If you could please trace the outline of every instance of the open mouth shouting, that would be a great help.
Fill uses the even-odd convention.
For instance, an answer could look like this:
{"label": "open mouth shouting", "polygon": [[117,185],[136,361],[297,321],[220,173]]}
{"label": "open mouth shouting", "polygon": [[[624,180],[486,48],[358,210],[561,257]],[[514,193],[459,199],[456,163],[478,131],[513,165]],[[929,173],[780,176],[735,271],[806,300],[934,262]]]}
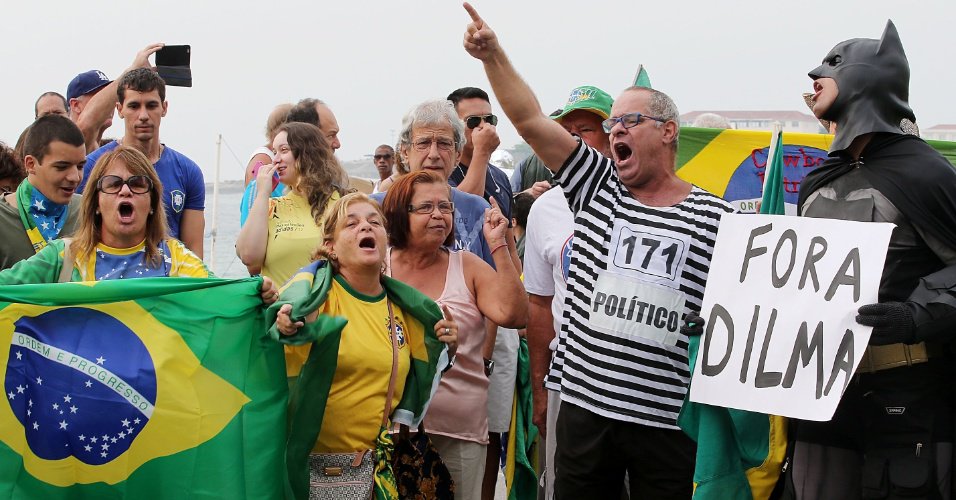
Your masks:
{"label": "open mouth shouting", "polygon": [[128,201],[124,201],[119,203],[117,211],[119,215],[120,221],[124,223],[132,223],[134,219],[134,214],[135,210],[133,204]]}
{"label": "open mouth shouting", "polygon": [[613,144],[613,149],[616,163],[617,162],[625,161],[631,157],[633,153],[632,149],[627,145],[618,141],[617,143]]}
{"label": "open mouth shouting", "polygon": [[814,79],[813,86],[813,90],[814,92],[811,101],[815,103],[819,97],[823,90],[823,85],[818,81]]}
{"label": "open mouth shouting", "polygon": [[359,240],[359,248],[363,249],[372,250],[377,250],[377,244],[376,240],[373,236],[369,235],[364,237]]}

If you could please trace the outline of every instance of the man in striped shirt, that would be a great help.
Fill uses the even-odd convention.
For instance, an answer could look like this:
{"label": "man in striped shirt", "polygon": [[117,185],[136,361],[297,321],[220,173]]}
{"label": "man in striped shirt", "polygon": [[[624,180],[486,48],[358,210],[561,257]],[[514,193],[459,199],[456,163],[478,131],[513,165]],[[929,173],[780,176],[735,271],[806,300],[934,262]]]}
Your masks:
{"label": "man in striped shirt", "polygon": [[672,100],[660,91],[636,87],[625,89],[612,105],[612,115],[602,125],[610,137],[610,159],[580,141],[543,113],[532,91],[515,71],[491,30],[470,5],[465,4],[472,18],[463,40],[467,53],[482,61],[488,78],[503,110],[521,135],[555,176],[574,214],[574,242],[568,274],[568,292],[561,324],[562,336],[546,382],[560,384],[562,401],[556,428],[555,499],[619,497],[624,472],[628,472],[632,498],[691,498],[696,445],[675,425],[688,386],[687,338],[679,331],[684,314],[699,312],[720,216],[733,210],[724,200],[678,178],[675,173],[679,114]]}

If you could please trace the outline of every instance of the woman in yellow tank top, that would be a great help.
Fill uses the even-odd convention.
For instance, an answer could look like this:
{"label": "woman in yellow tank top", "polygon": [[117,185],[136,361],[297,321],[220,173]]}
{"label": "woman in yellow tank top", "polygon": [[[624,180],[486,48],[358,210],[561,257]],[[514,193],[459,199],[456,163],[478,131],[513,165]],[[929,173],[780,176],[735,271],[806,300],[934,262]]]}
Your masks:
{"label": "woman in yellow tank top", "polygon": [[[236,245],[237,253],[251,275],[260,274],[271,278],[280,285],[286,282],[297,270],[311,262],[311,256],[317,241],[321,241],[323,219],[326,208],[343,194],[348,183],[348,177],[334,156],[331,148],[318,127],[305,123],[286,123],[279,127],[273,142],[275,157],[273,164],[261,166],[256,176],[257,192],[247,220],[239,234]],[[270,199],[275,172],[283,184],[289,187],[285,195]]]}

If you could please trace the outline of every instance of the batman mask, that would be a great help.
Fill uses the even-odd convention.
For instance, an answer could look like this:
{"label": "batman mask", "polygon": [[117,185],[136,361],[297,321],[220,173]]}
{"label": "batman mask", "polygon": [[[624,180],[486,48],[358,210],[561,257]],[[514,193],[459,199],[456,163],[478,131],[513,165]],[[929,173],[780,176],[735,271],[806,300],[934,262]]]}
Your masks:
{"label": "batman mask", "polygon": [[830,150],[831,154],[848,148],[855,138],[861,135],[874,132],[902,133],[900,122],[905,118],[915,123],[915,116],[908,103],[909,65],[893,21],[888,21],[881,40],[857,38],[844,41],[836,45],[825,58],[820,66],[808,73],[811,79],[831,78],[837,83],[838,96],[819,118],[835,122],[837,126],[836,134]]}

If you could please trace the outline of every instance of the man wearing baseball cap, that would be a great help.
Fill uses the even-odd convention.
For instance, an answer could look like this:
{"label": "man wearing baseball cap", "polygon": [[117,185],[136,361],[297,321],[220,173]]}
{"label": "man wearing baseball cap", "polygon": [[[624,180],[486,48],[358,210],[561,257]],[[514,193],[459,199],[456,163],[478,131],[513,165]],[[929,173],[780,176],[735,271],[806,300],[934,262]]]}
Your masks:
{"label": "man wearing baseball cap", "polygon": [[[610,154],[609,136],[601,129],[601,121],[608,118],[613,100],[609,94],[594,86],[581,86],[572,90],[564,107],[551,114],[552,118],[562,124],[566,130],[582,138],[584,142],[606,155]],[[533,154],[521,162],[513,174],[511,181],[512,189],[516,192],[528,192],[536,198],[549,189],[552,181],[551,171],[544,165],[536,155]]]}
{"label": "man wearing baseball cap", "polygon": [[[544,192],[532,205],[527,222],[524,265],[525,287],[529,295],[529,315],[527,331],[529,350],[533,408],[532,418],[545,440],[543,467],[545,500],[553,499],[554,475],[555,429],[560,401],[560,386],[552,382],[546,384],[545,379],[549,369],[560,369],[560,361],[554,359],[553,354],[558,344],[557,337],[564,308],[567,274],[574,227],[573,214],[561,188]],[[609,154],[609,138],[600,123],[609,116],[613,100],[605,91],[591,86],[582,86],[572,90],[565,106],[551,117],[573,134],[577,135],[589,146],[605,154]],[[546,182],[550,181],[550,170],[533,154],[529,164],[548,173]],[[526,175],[537,175],[532,171]]]}
{"label": "man wearing baseball cap", "polygon": [[[117,100],[116,82],[109,79],[101,70],[90,70],[79,74],[69,83],[67,90],[67,99],[69,107],[69,116],[80,129],[84,136],[86,152],[90,153],[99,148],[103,133],[111,126]],[[162,48],[164,44],[156,43],[147,46],[137,54],[131,66],[125,70],[124,74],[130,70],[142,67],[151,68],[148,60],[149,56]]]}

